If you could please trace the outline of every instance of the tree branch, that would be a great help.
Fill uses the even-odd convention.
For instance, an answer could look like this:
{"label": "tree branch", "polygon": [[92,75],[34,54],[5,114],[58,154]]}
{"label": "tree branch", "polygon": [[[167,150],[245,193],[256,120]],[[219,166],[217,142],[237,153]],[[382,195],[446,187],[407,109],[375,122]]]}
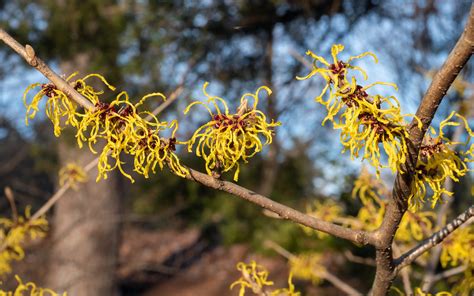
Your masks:
{"label": "tree branch", "polygon": [[448,278],[463,272],[467,269],[467,266],[463,266],[463,265],[447,270],[435,275],[432,280],[433,282],[434,283],[435,283],[443,279]]}
{"label": "tree branch", "polygon": [[[230,193],[260,206],[268,210],[277,214],[284,219],[290,220],[316,230],[320,231],[351,241],[355,243],[364,245],[370,242],[371,237],[366,231],[357,231],[312,217],[296,210],[276,202],[262,195],[260,195],[250,190],[230,182],[219,180],[195,170],[189,169],[190,173],[186,178],[212,188]],[[35,56],[34,50],[29,46],[24,47],[3,30],[0,28],[0,38],[10,47],[26,60],[30,65],[34,67],[53,83],[58,89],[62,91],[69,97],[85,108],[90,110],[95,107],[81,95],[62,78],[49,68],[45,63]],[[53,202],[47,209],[53,204]]]}
{"label": "tree branch", "polygon": [[15,39],[2,29],[0,27],[0,39],[7,45],[11,48],[19,55],[25,59],[28,63],[30,65],[43,74],[47,78],[59,89],[65,93],[69,98],[73,100],[80,105],[89,110],[93,110],[95,108],[93,104],[85,98],[79,93],[67,82],[57,74],[48,66],[40,59],[36,57],[34,49],[29,45],[23,46],[15,40]]}
{"label": "tree branch", "polygon": [[267,210],[277,214],[283,219],[290,220],[297,223],[311,228],[320,231],[330,234],[334,236],[348,240],[355,243],[364,245],[372,243],[370,233],[363,231],[358,231],[325,221],[313,217],[289,207],[274,201],[266,197],[234,183],[213,178],[213,177],[195,170],[188,168],[190,173],[186,178],[211,188],[226,192],[251,202]]}
{"label": "tree branch", "polygon": [[[422,291],[429,291],[434,283],[434,281],[436,274],[436,268],[439,262],[441,251],[441,246],[439,245],[432,250],[425,269],[425,273],[423,278],[421,287]],[[437,212],[436,225],[436,229],[441,228],[446,222],[448,212],[455,198],[448,198],[447,194],[444,192],[442,198],[446,198],[446,202],[440,206]],[[464,131],[464,126],[462,125],[457,126],[451,139],[452,142],[460,142]],[[450,178],[445,180],[444,185],[445,189],[449,192],[453,192],[454,185],[454,181]],[[467,99],[467,102],[472,101],[471,103],[474,103],[474,95]],[[465,115],[466,119],[469,119],[470,113],[468,109]]]}
{"label": "tree branch", "polygon": [[344,253],[345,258],[349,261],[355,263],[361,264],[374,267],[376,266],[375,260],[373,258],[369,258],[357,256],[352,253],[351,251],[347,250]]}
{"label": "tree branch", "polygon": [[[336,276],[327,270],[321,271],[313,271],[314,274],[323,279],[326,280],[332,284],[337,288],[345,293],[350,296],[360,296],[363,294],[358,291]],[[264,244],[268,247],[274,250],[279,254],[286,258],[286,259],[291,260],[297,257],[279,245],[272,241],[266,241]]]}
{"label": "tree branch", "polygon": [[410,264],[420,256],[427,251],[440,243],[448,236],[454,231],[462,225],[469,222],[470,218],[474,217],[474,204],[465,211],[453,220],[440,230],[432,235],[428,238],[423,241],[418,245],[395,260],[395,274],[399,271],[404,267]]}
{"label": "tree branch", "polygon": [[417,122],[414,118],[408,129],[409,134],[407,162],[403,165],[401,169],[404,173],[398,173],[394,184],[392,198],[389,200],[384,218],[381,227],[374,233],[374,237],[376,248],[376,257],[377,265],[376,274],[372,289],[374,295],[386,295],[386,294],[396,275],[394,271],[393,256],[391,246],[396,232],[402,218],[408,207],[408,199],[411,193],[411,188],[419,151],[424,135],[432,120],[444,96],[452,83],[471,56],[474,48],[474,10],[472,5],[468,21],[462,34],[441,68],[435,76],[424,96],[420,104],[416,113],[417,118],[423,123],[421,130],[417,127]]}

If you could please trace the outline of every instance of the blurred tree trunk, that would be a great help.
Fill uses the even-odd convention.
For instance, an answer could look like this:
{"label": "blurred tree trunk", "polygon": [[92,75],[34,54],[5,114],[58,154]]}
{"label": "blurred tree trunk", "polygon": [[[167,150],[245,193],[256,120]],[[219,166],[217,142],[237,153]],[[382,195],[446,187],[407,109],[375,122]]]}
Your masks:
{"label": "blurred tree trunk", "polygon": [[[50,271],[48,275],[48,287],[55,289],[67,291],[70,296],[118,295],[118,291],[115,278],[116,273],[120,222],[120,199],[117,187],[117,175],[109,173],[109,178],[96,183],[97,170],[93,169],[88,175],[88,181],[80,186],[77,191],[70,190],[65,197],[57,203],[52,221],[53,228],[52,232],[53,244],[50,250]],[[59,145],[59,160],[61,168],[70,162],[75,162],[84,167],[97,156],[91,153],[87,147],[80,150],[72,137],[68,137],[67,132]],[[61,63],[61,71],[67,75],[75,71],[80,71],[80,75],[87,73],[89,59],[87,54],[78,54],[72,61]]]}
{"label": "blurred tree trunk", "polygon": [[[277,93],[273,83],[273,32],[274,26],[271,26],[265,33],[265,51],[263,69],[263,80],[264,84],[272,89],[272,95],[267,98],[267,114],[269,119],[277,121],[278,120],[278,116],[276,108]],[[260,185],[258,192],[263,195],[268,196],[272,194],[273,189],[278,171],[278,163],[279,145],[277,137],[274,137],[272,145],[269,145],[268,155],[263,160],[263,166]]]}

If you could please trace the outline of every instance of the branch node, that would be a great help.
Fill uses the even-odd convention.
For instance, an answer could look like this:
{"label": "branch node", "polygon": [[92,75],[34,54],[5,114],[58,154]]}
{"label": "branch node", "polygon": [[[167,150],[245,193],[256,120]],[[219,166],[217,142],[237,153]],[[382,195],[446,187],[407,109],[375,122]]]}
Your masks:
{"label": "branch node", "polygon": [[34,67],[38,66],[38,61],[37,61],[35,52],[33,48],[33,47],[28,44],[25,45],[25,49],[27,60],[27,61],[30,65]]}
{"label": "branch node", "polygon": [[367,236],[365,232],[358,232],[356,235],[356,241],[357,243],[362,245],[366,245],[368,244],[368,240]]}

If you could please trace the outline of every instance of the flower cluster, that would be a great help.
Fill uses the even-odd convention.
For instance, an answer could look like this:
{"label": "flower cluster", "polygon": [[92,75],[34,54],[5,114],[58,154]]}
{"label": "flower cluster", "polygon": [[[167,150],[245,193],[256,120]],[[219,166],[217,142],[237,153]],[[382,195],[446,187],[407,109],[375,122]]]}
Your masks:
{"label": "flower cluster", "polygon": [[[326,221],[331,222],[342,222],[343,218],[341,217],[344,211],[341,205],[332,200],[325,200],[323,201],[315,201],[313,206],[307,206],[306,210],[306,214],[313,217]],[[327,234],[323,232],[317,231],[311,228],[305,226],[301,226],[307,235],[316,234],[318,238],[323,238],[327,237]]]}
{"label": "flower cluster", "polygon": [[297,256],[293,257],[289,260],[291,273],[297,278],[305,280],[310,280],[314,284],[319,284],[322,280],[326,272],[326,269],[322,263],[323,258],[322,254],[316,253],[309,253],[305,254],[300,254]]}
{"label": "flower cluster", "polygon": [[23,259],[25,255],[23,244],[28,239],[35,239],[39,237],[43,237],[46,233],[48,227],[48,223],[46,219],[42,218],[31,220],[30,209],[28,206],[25,211],[25,215],[21,216],[14,220],[5,218],[0,218],[0,275],[12,272],[11,265],[11,261],[18,261]]}
{"label": "flower cluster", "polygon": [[353,227],[357,229],[362,229],[368,231],[373,231],[379,228],[382,223],[384,217],[386,206],[386,202],[382,201],[374,200],[365,204],[360,208],[355,221],[352,224]]}
{"label": "flower cluster", "polygon": [[470,296],[472,291],[474,291],[474,285],[473,266],[470,266],[470,267],[466,269],[463,275],[456,285],[453,287],[452,291],[454,295],[466,296]]}
{"label": "flower cluster", "polygon": [[[271,90],[264,86],[258,88],[255,94],[249,93],[244,94],[241,98],[240,105],[235,113],[230,113],[229,109],[225,100],[219,97],[208,94],[206,90],[208,83],[203,84],[203,92],[207,99],[207,102],[196,101],[191,103],[184,111],[186,115],[192,107],[196,105],[201,105],[206,108],[210,116],[210,120],[197,129],[191,138],[188,142],[188,151],[192,152],[194,147],[196,155],[203,158],[206,163],[206,170],[209,175],[218,174],[229,171],[235,168],[234,179],[237,182],[240,169],[239,161],[248,162],[249,159],[262,150],[263,146],[271,143],[273,136],[273,128],[281,124],[278,122],[267,122],[267,118],[263,112],[257,109],[260,91],[264,90],[271,95]],[[214,107],[215,111],[212,111],[209,105]],[[249,107],[249,98],[252,104]]]}
{"label": "flower cluster", "polygon": [[[358,70],[367,80],[367,75],[364,70],[351,64],[352,60],[371,55],[377,63],[377,58],[373,53],[367,52],[360,55],[351,57],[346,61],[339,60],[338,55],[345,47],[338,44],[331,47],[333,62],[331,63],[310,51],[306,53],[313,58],[313,69],[306,77],[296,77],[301,80],[308,79],[318,74],[327,82],[321,93],[315,100],[325,106],[328,113],[322,124],[329,120],[333,123],[334,128],[341,130],[341,142],[344,147],[344,151],[349,150],[352,159],[361,156],[363,160],[367,160],[376,170],[378,176],[381,168],[389,168],[394,172],[406,161],[407,145],[406,141],[408,134],[404,118],[410,115],[402,115],[398,100],[394,96],[386,97],[379,95],[369,95],[368,89],[376,85],[387,85],[396,88],[394,84],[382,82],[377,82],[364,86],[358,84],[355,77],[348,78],[348,70]],[[382,155],[381,146],[389,162],[385,164],[380,162]],[[322,68],[317,64],[322,63]]]}
{"label": "flower cluster", "polygon": [[351,222],[351,226],[357,229],[363,229],[368,231],[372,231],[378,228],[381,224],[385,213],[386,203],[381,197],[388,193],[385,184],[380,179],[374,178],[372,174],[370,174],[366,167],[363,167],[358,177],[354,183],[354,187],[352,191],[352,197],[359,199],[363,206],[360,208],[356,218]]}
{"label": "flower cluster", "polygon": [[407,211],[403,217],[400,223],[399,227],[394,240],[405,243],[409,243],[415,241],[420,241],[426,238],[433,232],[434,228],[433,221],[435,220],[436,214],[431,211],[421,211],[415,212]]}
{"label": "flower cluster", "polygon": [[460,264],[464,264],[470,266],[471,268],[474,267],[474,225],[471,224],[470,226],[462,227],[456,230],[452,233],[443,241],[441,245],[442,249],[440,259],[442,266],[445,267],[449,265],[453,266],[457,266]]}
{"label": "flower cluster", "polygon": [[[377,230],[383,220],[387,203],[386,199],[381,198],[389,192],[382,181],[372,176],[366,169],[362,169],[360,176],[355,182],[355,185],[352,193],[353,197],[358,197],[363,205],[360,209],[356,218],[350,225],[357,229],[363,229],[369,231]],[[435,212],[429,211],[419,211],[417,212],[407,211],[401,221],[394,240],[400,243],[409,244],[424,239],[430,235],[434,229]]]}
{"label": "flower cluster", "polygon": [[230,286],[230,290],[237,286],[240,286],[239,296],[244,296],[246,292],[246,289],[250,289],[254,294],[259,295],[282,296],[298,296],[301,294],[295,290],[295,288],[292,282],[292,275],[290,274],[288,281],[288,288],[284,288],[272,290],[269,288],[275,284],[273,282],[268,280],[269,273],[263,266],[259,265],[253,260],[248,264],[241,262],[237,263],[237,269],[241,272],[242,276]]}
{"label": "flower cluster", "polygon": [[[79,115],[77,105],[52,83],[46,83],[44,84],[36,83],[29,86],[25,91],[23,97],[23,101],[27,110],[26,115],[25,122],[28,126],[29,119],[33,119],[38,111],[40,102],[43,97],[47,97],[46,106],[46,114],[53,124],[55,136],[59,137],[64,127],[61,125],[64,120],[64,125],[70,125],[74,127],[78,127],[79,121],[78,117]],[[90,86],[85,81],[92,77],[100,78],[110,90],[116,90],[101,75],[95,74],[90,74],[80,79],[70,81],[79,73],[75,72],[65,79],[78,91],[78,92],[91,101],[97,101],[99,100],[98,96],[103,94],[103,91],[96,91]],[[29,92],[38,87],[42,89],[34,95],[33,99],[29,102],[27,96]]]}
{"label": "flower cluster", "polygon": [[87,181],[87,175],[83,169],[83,168],[78,165],[74,163],[68,163],[65,167],[61,168],[59,172],[59,185],[62,186],[69,182],[70,186],[74,189],[77,189],[77,184],[79,183],[83,183]]}
{"label": "flower cluster", "polygon": [[[111,102],[107,102],[101,98],[105,90],[99,90],[87,84],[87,79],[94,77],[99,78],[111,92],[116,88],[109,84],[104,77],[98,74],[90,74],[81,79],[70,81],[77,74],[75,73],[66,79],[74,88],[96,107],[92,110],[80,110],[65,94],[50,83],[41,85],[41,90],[36,94],[31,102],[27,102],[27,92],[40,84],[31,85],[25,92],[24,99],[27,110],[27,120],[33,118],[36,114],[40,100],[45,96],[48,98],[46,104],[46,113],[53,123],[55,135],[59,136],[63,128],[60,124],[64,121],[66,125],[70,125],[76,129],[76,138],[80,148],[86,143],[94,154],[97,146],[101,148],[98,165],[98,173],[97,181],[102,178],[106,179],[108,172],[117,169],[133,182],[131,175],[124,170],[122,156],[125,154],[134,157],[134,171],[148,178],[150,171],[155,173],[157,165],[161,170],[166,164],[175,175],[183,177],[188,174],[188,170],[182,165],[174,152],[177,144],[182,144],[175,139],[178,126],[176,121],[167,122],[161,121],[151,112],[139,109],[149,99],[155,96],[165,101],[165,96],[160,93],[153,93],[146,95],[134,104],[130,101],[127,92],[123,91],[117,94]],[[171,133],[171,137],[163,138],[163,133]]]}
{"label": "flower cluster", "polygon": [[361,202],[365,205],[374,201],[380,202],[380,197],[388,195],[388,190],[383,181],[374,177],[364,165],[358,177],[354,182],[354,187],[352,191],[352,198],[359,198]]}
{"label": "flower cluster", "polygon": [[45,288],[37,287],[35,283],[31,282],[23,283],[19,276],[16,275],[15,278],[17,280],[18,284],[14,291],[5,291],[0,289],[0,296],[24,296],[22,295],[29,296],[57,296],[61,295],[63,296],[67,296],[67,293],[65,292],[62,294],[57,293],[54,291],[50,289]]}
{"label": "flower cluster", "polygon": [[[80,148],[87,142],[92,152],[95,152],[94,146],[101,138],[105,143],[100,153],[98,166],[99,170],[98,181],[102,176],[105,180],[108,172],[117,169],[133,182],[133,178],[122,167],[121,155],[126,154],[134,156],[134,171],[148,179],[150,171],[155,173],[157,165],[162,169],[166,164],[176,175],[184,177],[189,171],[183,167],[174,152],[178,143],[176,136],[178,125],[177,121],[165,122],[159,121],[157,117],[148,111],[140,111],[139,107],[145,103],[149,98],[158,97],[164,100],[164,95],[160,93],[152,93],[141,98],[136,104],[131,104],[127,92],[120,92],[111,103],[95,102],[96,110],[86,113],[79,126],[76,137]],[[171,136],[165,139],[160,136],[167,131],[171,131]]]}
{"label": "flower cluster", "polygon": [[[463,124],[466,129],[470,131],[468,124],[464,117],[454,112],[452,112],[447,118],[440,123],[438,132],[431,127],[425,137],[419,153],[414,180],[412,184],[412,193],[409,199],[410,210],[417,210],[421,208],[425,201],[428,186],[433,192],[431,199],[431,206],[434,207],[444,194],[450,197],[453,193],[445,189],[444,184],[447,178],[449,178],[458,183],[460,177],[465,176],[468,171],[467,165],[455,150],[455,146],[461,144],[467,145],[470,137],[463,143],[453,142],[445,136],[443,129],[448,126],[458,126]],[[461,122],[452,120],[454,117],[460,118]]]}

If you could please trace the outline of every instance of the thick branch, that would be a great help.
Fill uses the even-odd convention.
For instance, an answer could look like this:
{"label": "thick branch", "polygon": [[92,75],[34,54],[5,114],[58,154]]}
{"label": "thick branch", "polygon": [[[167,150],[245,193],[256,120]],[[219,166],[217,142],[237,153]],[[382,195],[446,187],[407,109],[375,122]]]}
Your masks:
{"label": "thick branch", "polygon": [[432,120],[444,96],[452,83],[471,56],[474,48],[474,10],[472,6],[469,17],[463,33],[441,68],[435,76],[424,96],[415,115],[422,121],[423,125],[421,131],[417,126],[417,121],[413,120],[409,128],[409,131],[407,163],[402,167],[403,174],[398,173],[394,185],[392,197],[389,201],[381,227],[374,233],[377,256],[377,270],[372,290],[374,295],[385,295],[390,287],[395,276],[391,246],[392,242],[401,220],[408,207],[408,199],[411,193],[411,189],[420,146],[422,142],[424,135]]}
{"label": "thick branch", "polygon": [[395,272],[397,272],[404,267],[410,264],[420,256],[427,251],[440,243],[448,236],[454,231],[462,225],[468,222],[470,218],[474,217],[474,204],[440,230],[428,238],[423,241],[418,245],[411,250],[401,256],[395,260]]}
{"label": "thick branch", "polygon": [[19,43],[12,37],[6,32],[0,28],[0,39],[22,57],[33,67],[43,74],[47,78],[59,89],[63,92],[70,98],[80,105],[89,110],[94,110],[94,105],[79,93],[70,85],[50,68],[40,59],[36,56],[33,48],[29,45],[23,46]]}
{"label": "thick branch", "polygon": [[316,230],[324,232],[340,238],[346,239],[355,243],[364,245],[370,243],[370,238],[368,233],[364,231],[357,231],[315,218],[272,200],[266,197],[231,182],[216,179],[206,174],[190,169],[189,168],[190,173],[186,178],[212,188],[229,193],[233,195],[244,199],[272,212],[277,214],[283,219],[290,220]]}
{"label": "thick branch", "polygon": [[[436,268],[439,262],[441,251],[441,246],[439,245],[432,250],[425,269],[425,274],[423,278],[421,287],[422,291],[429,291],[434,283]],[[455,198],[449,198],[447,194],[443,194],[442,198],[445,198],[447,201],[439,207],[438,212],[437,210],[436,227],[437,229],[441,228],[446,221],[447,215],[450,208]],[[461,142],[464,130],[464,126],[460,125],[457,126],[451,139],[452,142]],[[451,178],[445,179],[444,186],[448,192],[452,192],[454,187],[454,182]],[[465,116],[468,120],[469,116],[470,110],[467,110]],[[474,96],[470,97],[467,102],[472,101],[474,104]]]}

